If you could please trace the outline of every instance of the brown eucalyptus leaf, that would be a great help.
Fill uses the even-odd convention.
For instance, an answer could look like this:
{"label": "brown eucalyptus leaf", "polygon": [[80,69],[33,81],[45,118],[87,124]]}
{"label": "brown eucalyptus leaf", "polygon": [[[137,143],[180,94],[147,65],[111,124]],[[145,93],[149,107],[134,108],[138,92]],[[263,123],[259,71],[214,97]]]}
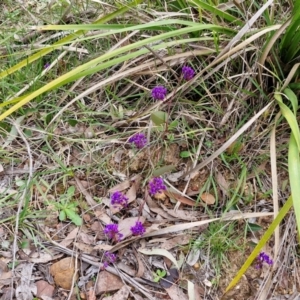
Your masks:
{"label": "brown eucalyptus leaf", "polygon": [[211,205],[215,203],[215,198],[212,194],[205,192],[207,193],[203,193],[201,196],[201,198],[207,205]]}
{"label": "brown eucalyptus leaf", "polygon": [[39,298],[43,298],[45,296],[52,298],[54,291],[55,288],[47,282],[43,280],[41,280],[36,282],[35,283],[37,288],[37,292],[36,296]]}
{"label": "brown eucalyptus leaf", "polygon": [[165,194],[169,197],[178,201],[184,204],[191,206],[196,206],[197,204],[196,202],[181,195],[177,193],[168,191],[165,191]]}
{"label": "brown eucalyptus leaf", "polygon": [[104,270],[99,273],[97,281],[95,287],[96,285],[96,295],[98,295],[104,292],[109,292],[121,289],[122,288],[124,284],[120,278],[119,277]]}
{"label": "brown eucalyptus leaf", "polygon": [[[70,257],[67,257],[53,264],[50,268],[50,272],[53,277],[56,284],[57,285],[65,289],[70,290],[72,286],[72,281],[76,270],[75,269],[75,262],[74,258]],[[76,280],[79,274],[76,274]]]}

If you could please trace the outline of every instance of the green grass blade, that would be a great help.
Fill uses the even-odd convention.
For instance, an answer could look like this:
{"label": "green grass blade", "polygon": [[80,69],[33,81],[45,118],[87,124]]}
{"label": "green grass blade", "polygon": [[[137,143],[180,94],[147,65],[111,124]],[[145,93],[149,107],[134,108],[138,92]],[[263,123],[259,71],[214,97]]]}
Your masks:
{"label": "green grass blade", "polygon": [[295,115],[297,114],[298,106],[298,101],[297,97],[293,91],[287,88],[284,91],[284,93],[291,102],[293,108],[294,114]]}
{"label": "green grass blade", "polygon": [[[85,33],[87,31],[81,30],[76,32],[75,32],[61,39],[52,45],[53,47],[44,49],[27,58],[10,68],[1,72],[0,75],[0,79],[5,77],[15,72],[23,67],[40,58],[51,52],[57,48],[55,46],[59,45],[58,46],[58,47],[62,44],[69,42],[73,40],[79,36]],[[98,24],[99,23],[104,23],[120,15],[121,15],[127,11],[132,7],[133,7],[142,2],[142,0],[134,0],[134,1],[130,3],[125,7],[123,7],[116,11],[101,18],[94,22],[94,23]]]}
{"label": "green grass blade", "polygon": [[[206,30],[208,29],[215,30],[215,28],[222,28],[219,26],[200,24],[195,23],[195,27],[187,27],[179,29],[180,30],[165,33],[152,37],[137,42],[123,47],[107,53],[95,59],[72,70],[47,84],[41,88],[33,92],[6,111],[0,115],[0,121],[2,120],[21,107],[29,102],[29,101],[46,92],[68,82],[71,77],[74,76],[77,78],[83,77],[85,73],[81,73],[96,65],[113,57],[119,55],[136,48],[140,48],[145,45],[159,40],[163,40],[168,38],[185,34],[196,31]],[[145,51],[149,50],[143,49]]]}
{"label": "green grass blade", "polygon": [[295,138],[293,134],[291,134],[289,146],[288,161],[289,178],[290,180],[291,190],[293,201],[294,209],[296,217],[296,221],[298,230],[298,235],[300,231],[300,186],[299,182],[300,176],[300,164],[299,151]]}
{"label": "green grass blade", "polygon": [[235,17],[228,13],[218,9],[200,0],[189,0],[189,2],[194,4],[203,9],[208,11],[217,16],[225,20],[239,25],[243,27],[244,23]]}
{"label": "green grass blade", "polygon": [[275,97],[283,115],[286,119],[291,129],[297,144],[298,148],[299,152],[300,150],[300,133],[299,128],[296,117],[290,109],[283,103],[281,95],[279,93],[275,93],[274,97]]}
{"label": "green grass blade", "polygon": [[256,258],[261,250],[272,235],[276,228],[280,223],[289,211],[292,206],[293,203],[292,196],[290,196],[284,205],[279,212],[277,216],[271,224],[259,242],[254,249],[251,254],[238,272],[237,274],[227,287],[225,291],[225,293],[226,293],[236,285],[239,281],[243,275],[251,265],[252,263]]}

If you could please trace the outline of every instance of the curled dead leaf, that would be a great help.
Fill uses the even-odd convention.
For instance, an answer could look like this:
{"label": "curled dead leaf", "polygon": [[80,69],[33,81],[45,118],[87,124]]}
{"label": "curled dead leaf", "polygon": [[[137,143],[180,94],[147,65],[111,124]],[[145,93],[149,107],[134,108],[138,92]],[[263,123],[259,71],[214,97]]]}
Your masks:
{"label": "curled dead leaf", "polygon": [[163,192],[169,197],[178,201],[184,204],[191,206],[196,206],[197,204],[196,202],[186,197],[174,192],[167,191]]}
{"label": "curled dead leaf", "polygon": [[205,192],[207,193],[203,193],[201,196],[201,198],[207,205],[211,205],[215,203],[215,198],[212,194]]}
{"label": "curled dead leaf", "polygon": [[[50,268],[50,272],[51,274],[54,278],[55,283],[59,286],[65,289],[70,290],[72,286],[72,283],[73,277],[76,271],[75,268],[75,261],[72,257],[67,257],[53,264]],[[75,277],[78,277],[78,273],[77,276]]]}

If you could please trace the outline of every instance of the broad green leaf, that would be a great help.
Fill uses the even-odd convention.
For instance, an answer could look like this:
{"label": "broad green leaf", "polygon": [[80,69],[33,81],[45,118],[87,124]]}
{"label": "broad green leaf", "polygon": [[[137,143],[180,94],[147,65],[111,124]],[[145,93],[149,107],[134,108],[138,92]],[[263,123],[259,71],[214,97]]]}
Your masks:
{"label": "broad green leaf", "polygon": [[257,224],[253,223],[248,223],[247,226],[247,231],[254,232],[262,230],[262,227]]}
{"label": "broad green leaf", "polygon": [[296,220],[298,231],[298,235],[300,232],[300,186],[299,182],[300,178],[300,165],[299,150],[296,143],[293,133],[291,133],[288,156],[288,164],[289,178],[291,187],[291,191],[293,200],[294,210],[296,216]]}
{"label": "broad green leaf", "polygon": [[70,209],[65,209],[66,214],[67,216],[75,225],[80,226],[82,225],[82,220],[81,218],[77,213]]}
{"label": "broad green leaf", "polygon": [[293,91],[287,88],[284,91],[284,93],[290,101],[292,105],[295,116],[296,115],[298,108],[298,101],[297,97]]}
{"label": "broad green leaf", "polygon": [[151,114],[151,119],[156,126],[161,126],[159,125],[165,124],[165,123],[167,119],[167,115],[168,117],[167,113],[166,113],[162,111],[156,111],[152,113]]}
{"label": "broad green leaf", "polygon": [[153,171],[153,176],[156,177],[160,176],[164,174],[169,173],[175,169],[176,167],[173,165],[166,165],[168,166],[164,166]]}
{"label": "broad green leaf", "polygon": [[288,107],[282,102],[282,98],[280,94],[279,93],[275,93],[274,97],[279,105],[282,113],[283,115],[286,119],[289,124],[290,127],[294,136],[296,143],[297,143],[298,151],[300,151],[300,133],[298,123],[296,117]]}
{"label": "broad green leaf", "polygon": [[70,186],[67,191],[67,194],[68,198],[72,198],[74,195],[75,191],[75,187],[74,186]]}
{"label": "broad green leaf", "polygon": [[188,151],[184,151],[180,152],[180,157],[183,158],[187,158],[191,156],[191,153]]}
{"label": "broad green leaf", "polygon": [[213,6],[212,6],[205,2],[200,0],[187,0],[191,3],[193,3],[199,7],[208,11],[214,15],[219,17],[230,22],[235,23],[241,26],[245,25],[243,24],[245,23],[237,18],[238,17],[232,16],[232,15]]}
{"label": "broad green leaf", "polygon": [[271,224],[254,249],[251,254],[233,279],[227,287],[225,293],[226,293],[236,285],[239,281],[243,275],[251,265],[252,263],[256,258],[259,254],[261,250],[267,242],[274,232],[276,228],[280,223],[289,211],[293,204],[292,196],[290,196],[284,205],[279,212],[277,216]]}
{"label": "broad green leaf", "polygon": [[66,218],[66,214],[64,210],[63,210],[61,211],[60,211],[59,215],[59,219],[60,221],[64,221]]}

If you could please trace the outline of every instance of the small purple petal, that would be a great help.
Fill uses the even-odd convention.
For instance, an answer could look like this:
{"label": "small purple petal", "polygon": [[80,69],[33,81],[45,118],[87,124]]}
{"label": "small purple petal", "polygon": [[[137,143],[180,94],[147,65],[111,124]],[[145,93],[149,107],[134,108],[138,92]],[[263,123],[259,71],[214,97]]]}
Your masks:
{"label": "small purple petal", "polygon": [[47,69],[50,65],[50,63],[46,63],[44,66],[44,69]]}
{"label": "small purple petal", "polygon": [[164,190],[166,190],[166,186],[164,184],[163,179],[159,177],[154,177],[149,183],[149,191],[150,195],[154,195],[163,191]]}
{"label": "small purple petal", "polygon": [[122,193],[118,191],[114,192],[111,196],[111,203],[114,207],[114,205],[119,205],[125,207],[128,205],[128,198]]}
{"label": "small purple petal", "polygon": [[187,80],[187,81],[192,79],[194,77],[195,73],[195,72],[192,68],[188,66],[184,66],[182,69],[182,73],[185,80]]}
{"label": "small purple petal", "polygon": [[129,139],[130,144],[131,143],[134,143],[135,144],[136,148],[140,149],[144,147],[147,143],[147,139],[146,136],[142,133],[138,133],[134,135]]}
{"label": "small purple petal", "polygon": [[133,235],[138,235],[142,236],[145,232],[146,231],[143,225],[140,221],[137,221],[135,225],[130,228],[131,231]]}
{"label": "small purple petal", "polygon": [[151,92],[153,98],[157,100],[162,100],[166,97],[167,93],[167,89],[163,86],[157,86],[153,88]]}
{"label": "small purple petal", "polygon": [[265,263],[269,265],[272,265],[273,264],[273,260],[264,252],[262,252],[258,255],[257,259],[257,263],[256,268],[258,269],[262,268],[264,262]]}
{"label": "small purple petal", "polygon": [[104,234],[108,236],[108,238],[109,238],[116,241],[120,241],[123,236],[121,233],[119,233],[118,225],[116,224],[108,224],[105,226],[104,233]]}

